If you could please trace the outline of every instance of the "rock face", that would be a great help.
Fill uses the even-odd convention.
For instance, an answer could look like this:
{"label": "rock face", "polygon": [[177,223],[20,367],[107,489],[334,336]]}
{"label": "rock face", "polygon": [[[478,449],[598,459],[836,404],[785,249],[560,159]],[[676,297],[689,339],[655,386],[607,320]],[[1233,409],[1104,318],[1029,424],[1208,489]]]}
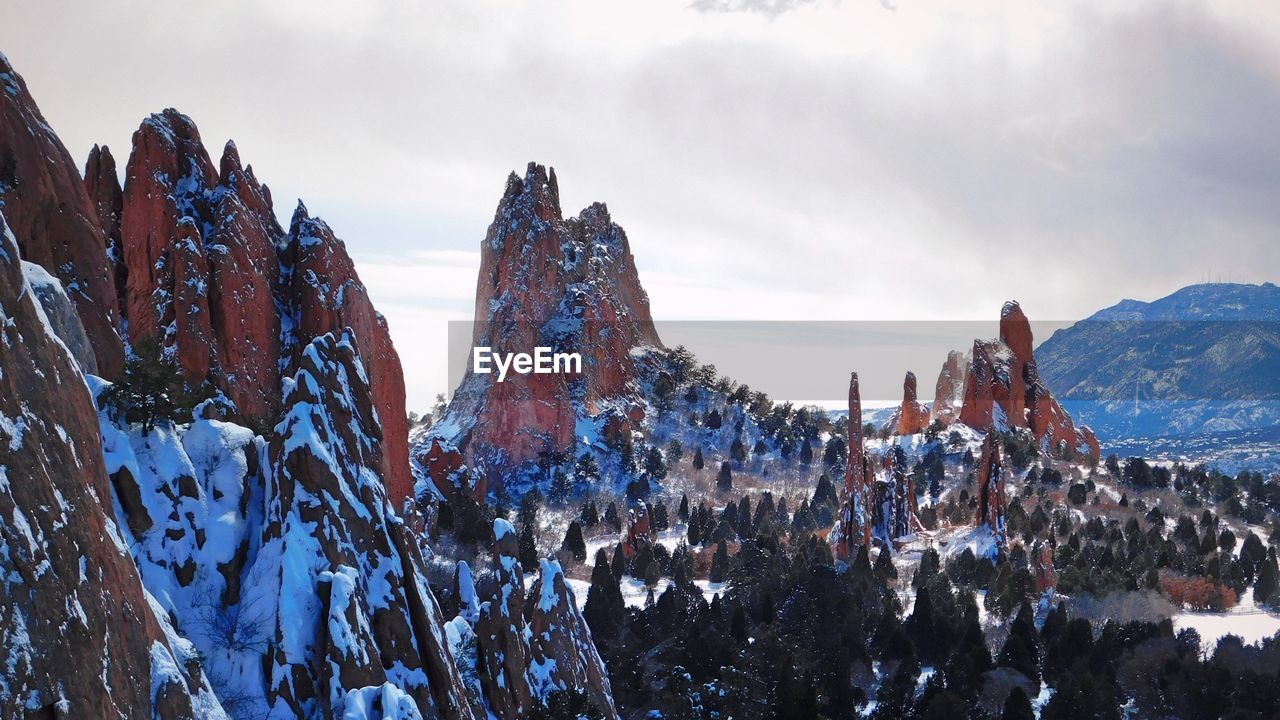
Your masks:
{"label": "rock face", "polygon": [[123,307],[131,342],[157,336],[172,352],[190,384],[210,383],[230,398],[245,421],[261,427],[272,423],[280,407],[280,380],[295,367],[311,338],[350,327],[372,378],[373,402],[383,429],[384,457],[380,468],[394,503],[411,493],[403,373],[384,319],[375,310],[342,242],[323,221],[311,217],[300,202],[287,233],[276,220],[270,192],[241,161],[236,145],[228,142],[215,169],[192,120],[173,109],[148,117],[134,135],[122,195],[113,187],[114,162],[106,149],[91,154],[86,173],[104,233],[117,232],[122,263],[114,272],[125,279]]}
{"label": "rock face", "polygon": [[426,580],[426,564],[414,533],[393,511],[377,470],[383,453],[368,378],[357,354],[353,334],[323,335],[299,350],[298,370],[285,382],[283,417],[267,438],[217,417],[212,402],[201,407],[198,420],[182,431],[164,423],[148,434],[121,424],[106,408],[99,417],[110,475],[129,549],[160,608],[194,644],[227,711],[238,717],[375,719],[381,717],[476,718],[445,636],[444,619]]}
{"label": "rock face", "polygon": [[408,431],[403,370],[384,317],[376,311],[343,244],[323,220],[309,216],[305,207],[300,202],[292,220],[287,243],[281,259],[287,270],[284,280],[294,339],[285,338],[285,350],[302,339],[344,328],[352,328],[360,354],[371,379],[372,400],[382,428],[385,455],[383,465],[389,495],[396,504],[413,493],[408,458]]}
{"label": "rock face", "polygon": [[427,586],[425,564],[417,543],[394,512],[375,470],[382,465],[379,429],[367,376],[358,358],[353,334],[319,336],[303,350],[299,368],[287,385],[284,419],[277,425],[268,452],[272,462],[262,548],[249,574],[262,579],[247,590],[246,604],[279,599],[265,679],[271,706],[287,705],[298,717],[341,716],[350,710],[362,688],[390,686],[410,698],[424,717],[472,717],[463,686],[447,648],[440,609]]}
{"label": "rock face", "polygon": [[893,433],[900,436],[921,433],[928,427],[930,420],[930,411],[929,407],[918,402],[917,394],[917,379],[913,372],[908,371],[904,379],[903,390],[903,398],[900,405],[893,418]]}
{"label": "rock face", "polygon": [[117,304],[113,276],[105,259],[106,246],[96,211],[69,153],[44,119],[23,80],[0,53],[0,207],[18,241],[21,257],[44,268],[61,282],[75,306],[94,349],[97,368],[102,375],[114,378],[123,367],[123,347],[117,332]]}
{"label": "rock face", "polygon": [[966,369],[968,362],[964,354],[958,351],[951,351],[939,374],[935,388],[935,397],[931,410],[931,416],[947,425],[958,419],[964,401]]}
{"label": "rock face", "polygon": [[[447,449],[457,451],[474,472],[492,477],[487,486],[510,479],[522,466],[548,453],[563,453],[573,447],[576,422],[610,413],[629,418],[639,406],[633,348],[660,345],[624,230],[613,222],[606,206],[597,202],[570,219],[562,217],[556,174],[531,162],[523,178],[512,173],[481,248],[473,347],[490,347],[496,352],[532,352],[539,346],[582,354],[582,375],[556,373],[520,375],[511,372],[501,384],[494,374],[474,373],[471,366],[453,398],[440,431],[429,433],[416,450],[419,460],[437,439]],[[432,476],[430,487],[447,491],[449,479]]]}
{"label": "rock face", "polygon": [[211,695],[191,645],[170,634],[162,616],[158,618],[106,510],[111,496],[97,431],[96,413],[82,374],[45,321],[23,276],[16,242],[0,214],[0,398],[0,572],[6,579],[0,590],[0,667],[5,668],[0,686],[0,715],[7,717],[96,717],[225,718]]}
{"label": "rock face", "polygon": [[617,718],[607,671],[591,639],[590,632],[559,564],[551,560],[540,561],[540,574],[526,597],[523,570],[517,559],[517,535],[512,525],[500,518],[494,524],[493,566],[498,588],[492,597],[480,605],[474,627],[480,664],[489,670],[479,680],[490,709],[501,720],[523,718],[557,691],[584,691],[593,705],[608,718]]}
{"label": "rock face", "polygon": [[869,508],[871,500],[869,488],[871,476],[865,452],[859,385],[857,373],[851,372],[848,400],[849,412],[847,423],[847,445],[849,454],[845,479],[845,500],[839,533],[836,539],[837,556],[846,560],[853,558],[859,545],[871,549],[872,526]]}
{"label": "rock face", "polygon": [[1097,440],[1087,428],[1077,429],[1071,418],[1060,406],[1038,376],[1035,359],[1032,353],[1032,334],[1029,322],[1017,302],[1009,302],[1002,308],[999,339],[975,341],[964,387],[964,400],[959,417],[960,422],[980,430],[1028,429],[1046,449],[1055,451],[1062,447],[1098,459]]}
{"label": "rock face", "polygon": [[995,540],[995,547],[1002,552],[1006,545],[1005,516],[1006,501],[1005,488],[1005,475],[999,440],[994,433],[988,433],[984,438],[978,467],[977,490],[978,488],[977,525],[989,529]]}
{"label": "rock face", "polygon": [[126,306],[127,267],[124,261],[121,239],[121,225],[123,205],[123,194],[114,157],[107,146],[94,145],[90,152],[84,171],[85,188],[97,212],[97,217],[106,247],[106,255],[115,288],[118,309]]}
{"label": "rock face", "polygon": [[892,446],[884,460],[884,468],[874,487],[872,509],[873,534],[882,540],[885,548],[892,548],[894,541],[910,534],[921,528],[918,515],[914,482],[908,473],[906,455],[901,446]]}
{"label": "rock face", "polygon": [[22,269],[25,280],[36,298],[45,320],[54,333],[63,343],[83,373],[97,374],[96,357],[75,306],[66,293],[60,282],[39,265],[22,261]]}

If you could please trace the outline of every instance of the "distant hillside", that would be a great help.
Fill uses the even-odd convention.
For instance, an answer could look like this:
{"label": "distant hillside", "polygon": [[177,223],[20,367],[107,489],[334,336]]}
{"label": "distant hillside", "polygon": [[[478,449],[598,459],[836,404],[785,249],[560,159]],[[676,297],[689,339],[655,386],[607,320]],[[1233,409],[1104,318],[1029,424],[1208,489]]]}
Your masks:
{"label": "distant hillside", "polygon": [[1220,284],[1192,285],[1151,303],[1127,299],[1053,335],[1035,350],[1041,378],[1072,412],[1091,425],[1103,440],[1137,436],[1186,436],[1280,425],[1280,287],[1273,285]]}

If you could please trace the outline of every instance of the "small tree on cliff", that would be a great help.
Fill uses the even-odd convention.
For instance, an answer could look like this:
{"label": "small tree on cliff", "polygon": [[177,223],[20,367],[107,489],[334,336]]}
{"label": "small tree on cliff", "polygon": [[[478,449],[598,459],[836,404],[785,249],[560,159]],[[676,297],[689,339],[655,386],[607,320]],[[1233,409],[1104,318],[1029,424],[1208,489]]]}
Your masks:
{"label": "small tree on cliff", "polygon": [[191,412],[197,404],[213,395],[207,387],[189,392],[176,364],[165,357],[160,341],[154,337],[147,337],[133,346],[133,356],[128,358],[122,376],[103,399],[123,411],[128,422],[141,423],[143,435],[148,435],[159,420],[189,421]]}

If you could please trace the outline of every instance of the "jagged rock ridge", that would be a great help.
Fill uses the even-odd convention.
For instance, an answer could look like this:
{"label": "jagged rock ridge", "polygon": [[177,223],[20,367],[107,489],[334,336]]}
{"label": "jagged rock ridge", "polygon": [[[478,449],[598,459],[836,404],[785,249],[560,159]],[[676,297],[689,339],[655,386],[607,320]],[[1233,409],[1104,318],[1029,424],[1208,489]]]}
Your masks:
{"label": "jagged rock ridge", "polygon": [[549,453],[563,453],[572,449],[579,420],[613,416],[617,433],[643,418],[633,349],[661,346],[623,229],[613,222],[605,204],[595,203],[573,218],[562,217],[556,173],[531,162],[523,178],[512,173],[481,247],[481,265],[477,287],[473,347],[491,347],[497,352],[532,352],[538,345],[582,354],[582,376],[559,374],[508,375],[500,384],[494,375],[468,372],[453,397],[445,418],[420,442],[414,452],[416,467],[430,482],[423,488],[447,491],[451,479],[442,476],[461,463],[441,461],[441,453],[455,453],[478,474],[482,492],[490,479],[504,483],[523,465]]}
{"label": "jagged rock ridge", "polygon": [[0,617],[0,715],[7,717],[92,717],[225,718],[211,692],[192,645],[174,634],[163,614],[153,612],[154,601],[148,596],[107,511],[111,498],[92,400],[82,374],[42,312],[20,268],[18,244],[0,214],[0,430]]}
{"label": "jagged rock ridge", "polygon": [[66,148],[46,122],[21,76],[13,68],[6,57],[0,52],[0,207],[16,238],[22,258],[41,266],[61,282],[79,313],[94,349],[97,369],[105,376],[115,376],[123,366],[123,348],[117,332],[118,310],[113,276],[104,260],[107,244],[99,225],[97,212],[81,181],[77,168]]}

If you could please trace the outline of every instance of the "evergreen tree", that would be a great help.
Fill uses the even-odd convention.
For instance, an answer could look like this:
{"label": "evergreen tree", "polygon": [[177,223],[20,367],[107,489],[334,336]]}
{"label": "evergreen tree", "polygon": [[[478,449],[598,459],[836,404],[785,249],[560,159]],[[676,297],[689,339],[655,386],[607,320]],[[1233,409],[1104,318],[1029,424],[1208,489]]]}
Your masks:
{"label": "evergreen tree", "polygon": [[582,531],[581,524],[577,521],[572,521],[569,526],[562,544],[562,549],[570,552],[575,561],[581,562],[586,560],[586,546]]}
{"label": "evergreen tree", "polygon": [[799,459],[801,465],[805,467],[811,465],[813,458],[813,452],[812,447],[808,439],[806,438],[801,440]]}
{"label": "evergreen tree", "polygon": [[536,548],[536,543],[531,524],[523,524],[518,541],[518,560],[523,568],[532,569],[538,567],[539,560]]}
{"label": "evergreen tree", "polygon": [[133,352],[126,360],[123,374],[104,396],[104,402],[122,411],[128,422],[141,424],[142,435],[147,436],[159,421],[188,422],[192,420],[191,414],[195,406],[214,395],[206,385],[190,391],[177,364],[165,358],[160,340],[156,337],[148,337],[137,342],[132,348]]}
{"label": "evergreen tree", "polygon": [[717,543],[716,550],[713,556],[709,577],[710,582],[715,583],[720,583],[724,582],[727,576],[729,564],[729,558],[727,544],[723,539]]}
{"label": "evergreen tree", "polygon": [[1273,548],[1268,551],[1268,556],[1260,564],[1254,591],[1255,602],[1276,606],[1280,604],[1280,575],[1278,571],[1275,549]]}
{"label": "evergreen tree", "polygon": [[621,543],[614,544],[614,549],[610,566],[611,572],[619,582],[625,573],[626,567],[626,558]]}
{"label": "evergreen tree", "polygon": [[731,445],[730,452],[730,457],[734,462],[741,463],[746,460],[746,448],[741,437],[736,437]]}
{"label": "evergreen tree", "polygon": [[1015,686],[1005,701],[1001,720],[1035,720],[1035,716],[1029,699],[1025,691],[1019,686]]}
{"label": "evergreen tree", "polygon": [[659,481],[665,478],[667,473],[667,466],[661,451],[656,447],[650,446],[645,453],[644,468],[646,474],[650,477]]}
{"label": "evergreen tree", "polygon": [[702,470],[704,467],[704,460],[702,448],[698,447],[695,451],[694,457],[692,461],[692,465],[695,470]]}
{"label": "evergreen tree", "polygon": [[667,461],[672,464],[679,463],[683,456],[684,451],[682,443],[677,439],[672,438],[669,444],[666,453]]}
{"label": "evergreen tree", "polygon": [[678,510],[678,515],[681,522],[688,523],[690,517],[688,495],[683,493],[682,495]]}
{"label": "evergreen tree", "polygon": [[732,474],[729,462],[725,461],[721,465],[717,478],[717,488],[721,491],[727,492],[733,489]]}
{"label": "evergreen tree", "polygon": [[613,527],[616,532],[620,532],[622,528],[622,522],[617,505],[616,501],[610,503],[606,508],[603,519],[605,524]]}

